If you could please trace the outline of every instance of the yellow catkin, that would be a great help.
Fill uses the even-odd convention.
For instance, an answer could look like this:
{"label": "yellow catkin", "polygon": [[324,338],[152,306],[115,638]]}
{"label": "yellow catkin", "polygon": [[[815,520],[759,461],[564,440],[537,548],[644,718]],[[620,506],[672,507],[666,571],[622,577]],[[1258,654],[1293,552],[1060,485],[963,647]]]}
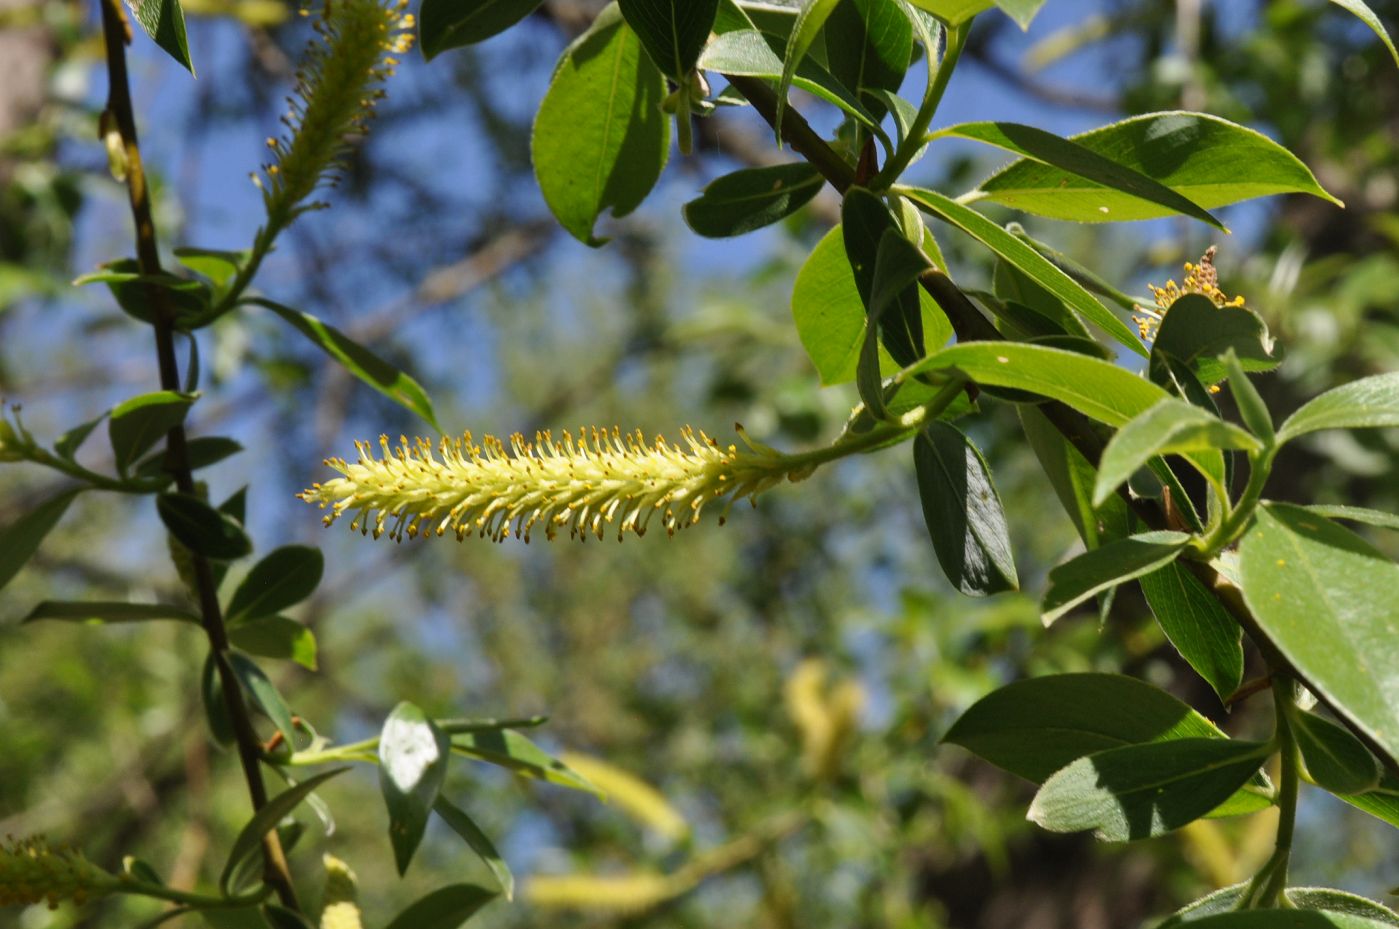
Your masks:
{"label": "yellow catkin", "polygon": [[376,103],[385,94],[379,85],[393,74],[398,56],[412,48],[414,20],[405,10],[408,0],[327,0],[314,26],[318,35],[308,45],[298,72],[295,91],[287,100],[289,111],[283,119],[288,135],[266,140],[275,160],[264,168],[266,178],[256,179],[263,190],[270,231],[275,232],[303,212],[323,205],[308,200],[325,181],[333,184],[351,137],[363,133]]}
{"label": "yellow catkin", "polygon": [[357,877],[345,862],[327,853],[323,858],[326,875],[320,929],[362,929],[360,910],[357,903]]}
{"label": "yellow catkin", "polygon": [[525,896],[535,907],[554,909],[561,908],[608,911],[626,913],[647,910],[676,896],[688,888],[680,886],[668,875],[640,872],[628,874],[603,876],[574,875],[536,876],[526,885]]}
{"label": "yellow catkin", "polygon": [[1183,265],[1186,274],[1181,285],[1170,279],[1164,287],[1149,285],[1156,304],[1155,308],[1135,306],[1136,313],[1133,317],[1143,341],[1149,342],[1153,341],[1167,312],[1178,299],[1189,294],[1204,296],[1218,307],[1242,307],[1245,301],[1241,295],[1229,299],[1218,287],[1218,275],[1214,260],[1217,250],[1216,246],[1210,246],[1197,264],[1187,263]]}
{"label": "yellow catkin", "polygon": [[118,885],[118,879],[87,861],[78,850],[66,848],[52,849],[43,837],[36,836],[23,839],[8,837],[0,845],[0,907],[44,903],[55,909],[61,902],[70,901],[78,905],[111,892]]}
{"label": "yellow catkin", "polygon": [[855,681],[842,681],[828,686],[829,668],[821,659],[807,659],[797,666],[785,684],[784,695],[788,711],[802,738],[802,764],[807,773],[820,780],[827,780],[837,773],[847,745],[856,728],[865,697],[863,690]]}
{"label": "yellow catkin", "polygon": [[442,439],[435,448],[429,440],[401,438],[396,447],[381,435],[377,458],[369,442],[357,442],[358,460],[328,459],[325,464],[343,475],[302,492],[299,498],[327,509],[326,526],[351,513],[351,528],[378,537],[440,536],[451,530],[460,541],[470,533],[500,541],[512,535],[528,542],[536,525],[552,540],[562,528],[581,540],[615,530],[620,541],[629,531],[641,536],[655,517],[669,533],[698,523],[705,507],[716,500],[750,498],[783,480],[801,480],[814,466],[750,442],[748,450],[727,446],[686,427],[677,445],[658,437],[648,443],[640,431],[625,434],[616,429],[579,429],[577,436],[566,430],[558,441],[548,432],[537,434],[533,443],[516,433],[507,443],[487,435],[478,446],[469,432],[459,439]]}

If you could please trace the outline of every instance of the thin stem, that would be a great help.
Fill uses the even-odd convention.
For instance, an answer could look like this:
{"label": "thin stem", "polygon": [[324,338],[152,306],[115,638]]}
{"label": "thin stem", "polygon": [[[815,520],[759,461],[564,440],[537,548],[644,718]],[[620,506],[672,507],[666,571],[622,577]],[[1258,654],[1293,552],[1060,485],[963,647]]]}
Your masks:
{"label": "thin stem", "polygon": [[[109,80],[108,110],[112,113],[121,136],[127,160],[127,184],[136,237],[137,258],[141,274],[151,276],[161,273],[157,236],[152,213],[149,190],[143,168],[129,86],[125,50],[127,38],[119,0],[100,0]],[[229,645],[210,562],[202,556],[191,554],[201,616],[237,742],[238,752],[254,810],[261,809],[269,800],[260,767],[260,743],[237,678],[228,659]],[[174,343],[174,311],[163,288],[147,286],[148,299],[155,312],[154,329],[161,388],[179,392],[181,385]],[[263,840],[265,881],[274,889],[284,906],[300,910],[283,850],[275,831],[269,831]],[[192,494],[195,489],[183,426],[177,424],[167,435],[167,466],[179,491]]]}
{"label": "thin stem", "polygon": [[1249,455],[1249,478],[1244,491],[1232,509],[1206,541],[1204,548],[1206,552],[1213,553],[1232,543],[1245,528],[1253,514],[1269,476],[1276,448],[1270,445],[1258,453]]}
{"label": "thin stem", "polygon": [[272,888],[264,886],[248,894],[233,896],[217,896],[184,891],[162,885],[138,881],[123,877],[112,886],[112,893],[135,895],[164,900],[197,908],[202,910],[242,908],[257,905],[264,901]]}
{"label": "thin stem", "polygon": [[1239,909],[1270,908],[1279,905],[1286,886],[1291,849],[1294,836],[1299,788],[1299,757],[1297,744],[1288,718],[1295,704],[1295,685],[1291,679],[1281,674],[1274,673],[1272,686],[1275,710],[1275,739],[1279,748],[1281,760],[1276,800],[1280,813],[1274,852],[1250,883],[1240,900]]}
{"label": "thin stem", "polygon": [[[870,185],[873,190],[882,190],[894,184],[907,168],[918,152],[927,142],[925,136],[966,44],[969,24],[965,23],[947,30],[947,44],[933,79],[926,90],[924,98],[914,119],[896,151]],[[926,52],[931,56],[934,52],[930,49]]]}
{"label": "thin stem", "polygon": [[50,454],[43,449],[36,446],[26,457],[28,461],[48,467],[81,481],[96,489],[131,494],[145,494],[156,493],[164,488],[166,482],[159,480],[147,480],[114,478],[90,470],[77,463]]}

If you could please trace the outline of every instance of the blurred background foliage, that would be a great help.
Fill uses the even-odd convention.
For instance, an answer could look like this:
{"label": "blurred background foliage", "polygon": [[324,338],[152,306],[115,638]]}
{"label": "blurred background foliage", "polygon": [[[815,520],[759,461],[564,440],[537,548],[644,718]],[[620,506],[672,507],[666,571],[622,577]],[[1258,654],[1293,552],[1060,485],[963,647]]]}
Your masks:
{"label": "blurred background foliage", "polygon": [[[676,537],[589,544],[372,543],[320,521],[291,495],[325,473],[317,462],[379,432],[412,434],[420,426],[249,309],[200,334],[207,395],[194,411],[193,434],[232,434],[248,450],[207,473],[217,499],[250,482],[249,528],[261,552],[292,542],[321,545],[329,559],[321,591],[297,613],[320,637],[320,672],[284,667],[279,683],[297,711],[340,742],[370,735],[400,698],[440,715],[549,715],[541,744],[603,761],[653,786],[662,800],[613,773],[613,802],[456,763],[446,792],[484,825],[522,881],[520,898],[485,911],[481,926],[1020,927],[1124,928],[1247,874],[1267,855],[1270,818],[1201,822],[1168,839],[1122,847],[1033,832],[1022,816],[1030,789],[937,740],[953,717],[993,686],[1028,674],[1120,669],[1171,689],[1235,733],[1259,729],[1251,704],[1227,712],[1166,646],[1139,596],[1124,589],[1103,629],[1087,616],[1042,631],[1032,597],[1076,541],[1004,405],[989,403],[973,429],[996,471],[1028,593],[972,602],[951,592],[934,566],[905,448],[842,464]],[[328,210],[295,225],[258,281],[268,295],[329,320],[414,373],[429,389],[447,428],[496,432],[607,423],[675,435],[684,422],[725,438],[735,420],[766,443],[795,448],[834,435],[855,398],[853,387],[821,389],[789,322],[794,270],[832,221],[834,202],[821,199],[783,225],[737,242],[699,240],[680,223],[678,207],[712,177],[775,154],[753,114],[728,110],[701,125],[696,155],[675,159],[648,205],[611,228],[611,246],[590,252],[555,230],[529,173],[528,128],[556,55],[595,4],[554,0],[515,31],[432,63],[406,62]],[[1199,108],[1260,129],[1295,151],[1348,209],[1297,196],[1222,211],[1236,234],[1220,241],[1223,286],[1263,313],[1289,355],[1260,385],[1279,415],[1331,385],[1397,367],[1399,343],[1399,78],[1372,33],[1319,0],[1052,0],[1027,35],[1001,16],[981,17],[943,119],[1010,118],[1066,133],[1150,109]],[[89,493],[0,600],[0,834],[42,831],[109,867],[136,853],[178,886],[209,880],[248,809],[234,759],[209,744],[198,700],[201,635],[171,623],[109,629],[15,624],[41,598],[182,597],[155,514],[124,499]],[[71,278],[131,249],[128,217],[95,132],[105,90],[90,4],[2,0],[0,43],[0,394],[20,403],[35,434],[52,436],[156,382],[147,335],[97,290],[68,287]],[[248,179],[277,123],[306,26],[281,0],[187,2],[197,81],[142,40],[133,51],[135,98],[165,243],[239,249],[252,237],[261,203]],[[490,879],[460,843],[435,829],[405,881],[395,878],[374,776],[362,769],[323,790],[337,818],[329,839],[311,815],[293,870],[313,878],[322,846],[358,870],[369,926],[444,880]],[[1382,896],[1399,875],[1399,844],[1390,828],[1312,790],[1304,792],[1294,880]],[[1283,453],[1270,496],[1396,509],[1393,431],[1329,432]],[[1212,242],[1211,231],[1164,220],[1125,228],[1033,224],[1036,233],[1134,291],[1173,275]],[[29,928],[133,925],[152,905],[115,899],[83,909],[3,911],[0,924]],[[917,179],[960,192],[998,163],[953,145],[932,151]],[[0,525],[52,482],[38,469],[5,469]],[[990,269],[945,239],[958,276],[983,281]],[[1399,0],[1371,0],[1384,22],[1399,24]],[[797,105],[830,130],[835,118],[800,96]]]}

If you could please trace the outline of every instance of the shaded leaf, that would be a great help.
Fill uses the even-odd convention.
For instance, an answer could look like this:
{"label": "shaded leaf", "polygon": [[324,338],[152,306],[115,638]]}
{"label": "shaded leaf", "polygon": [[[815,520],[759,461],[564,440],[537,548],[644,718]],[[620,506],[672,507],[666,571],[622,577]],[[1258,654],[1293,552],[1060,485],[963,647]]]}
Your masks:
{"label": "shaded leaf", "polygon": [[1365,792],[1379,786],[1381,770],[1373,756],[1357,738],[1346,729],[1318,715],[1300,710],[1290,714],[1289,721],[1307,771],[1314,783],[1335,794],[1355,794]]}
{"label": "shaded leaf", "polygon": [[254,619],[274,614],[300,602],[311,594],[319,583],[323,573],[324,557],[318,549],[306,546],[290,545],[275,550],[256,563],[234,592],[226,610],[226,621],[230,626],[246,619]]}
{"label": "shaded leaf", "polygon": [[845,0],[837,5],[824,26],[823,35],[829,70],[847,88],[852,91],[873,114],[882,117],[886,109],[884,93],[896,94],[910,65],[913,47],[913,30],[908,18],[895,0]]}
{"label": "shaded leaf", "polygon": [[274,829],[281,820],[288,815],[317,788],[330,779],[349,769],[348,767],[341,767],[315,775],[272,798],[254,814],[235,839],[220,876],[220,886],[226,893],[234,870],[249,856],[259,849],[265,835]]}
{"label": "shaded leaf", "polygon": [[420,12],[419,34],[423,55],[428,61],[444,51],[480,42],[504,31],[529,15],[542,4],[543,0],[424,0]]}
{"label": "shaded leaf", "polygon": [[268,616],[258,619],[245,620],[228,629],[229,640],[236,647],[252,655],[269,658],[290,660],[312,671],[317,670],[317,643],[312,630],[289,618],[282,616]]}
{"label": "shaded leaf", "polygon": [[194,71],[188,48],[184,15],[178,0],[127,0],[127,4],[144,31],[161,48],[193,75]]}
{"label": "shaded leaf", "polygon": [[289,747],[295,745],[295,730],[291,712],[275,686],[257,664],[247,657],[236,652],[229,652],[228,660],[238,680],[253,702],[273,723]]}
{"label": "shaded leaf", "polygon": [[1049,587],[1042,602],[1042,617],[1045,624],[1049,625],[1079,604],[1102,591],[1152,572],[1174,560],[1190,540],[1190,536],[1180,532],[1161,531],[1140,534],[1107,543],[1051,570],[1049,577]]}
{"label": "shaded leaf", "polygon": [[1177,561],[1141,577],[1139,581],[1148,604],[1168,639],[1185,660],[1207,681],[1223,701],[1237,690],[1242,680],[1244,665],[1240,626],[1219,601],[1190,570]]}
{"label": "shaded leaf", "polygon": [[803,162],[745,169],[720,177],[705,187],[700,197],[687,203],[683,209],[684,218],[691,229],[703,236],[715,238],[740,235],[773,223],[798,210],[816,196],[825,182],[818,170]]}
{"label": "shaded leaf", "polygon": [[390,922],[387,929],[456,929],[468,920],[485,905],[497,896],[498,892],[465,883],[450,885],[431,892],[409,906]]}
{"label": "shaded leaf", "polygon": [[719,0],[618,0],[622,15],[641,41],[651,59],[662,72],[678,82],[683,81],[694,67],[714,24]]}
{"label": "shaded leaf", "polygon": [[[188,439],[186,445],[186,462],[192,471],[212,465],[243,450],[241,444],[230,438],[218,436],[207,436]],[[165,450],[159,450],[141,461],[135,468],[135,476],[143,478],[155,478],[163,475],[173,479],[165,469]]]}
{"label": "shaded leaf", "polygon": [[0,589],[8,584],[35,552],[45,537],[58,523],[71,503],[84,488],[79,488],[61,492],[46,500],[19,518],[16,522],[0,530]]}
{"label": "shaded leaf", "polygon": [[1342,800],[1399,829],[1399,776],[1387,772],[1382,775],[1379,785],[1373,789],[1359,794],[1339,795]]}
{"label": "shaded leaf", "polygon": [[1150,367],[1152,379],[1160,383],[1165,380],[1164,370],[1167,356],[1189,366],[1202,383],[1215,384],[1229,375],[1226,364],[1220,357],[1230,350],[1234,351],[1244,371],[1266,371],[1277,367],[1281,360],[1280,353],[1274,354],[1276,346],[1261,318],[1248,308],[1235,306],[1216,306],[1209,298],[1196,294],[1186,294],[1173,302],[1165,314],[1152,345]]}
{"label": "shaded leaf", "polygon": [[196,497],[181,493],[166,493],[158,496],[156,501],[157,511],[163,523],[174,538],[191,551],[209,558],[220,560],[230,560],[248,555],[252,547],[239,522],[231,516],[215,509]]}
{"label": "shaded leaf", "polygon": [[434,802],[433,809],[467,844],[483,861],[495,877],[507,900],[514,900],[514,878],[508,866],[489,838],[466,813],[439,794]]}
{"label": "shaded leaf", "polygon": [[188,609],[172,605],[101,601],[44,601],[35,607],[24,619],[23,623],[45,620],[55,620],[100,623],[125,623],[149,620],[175,620],[200,625],[200,618]]}
{"label": "shaded leaf", "polygon": [[183,423],[196,396],[172,391],[159,391],[134,397],[114,407],[110,412],[108,423],[109,434],[117,471],[125,476],[130,465],[166,436],[171,429]]}

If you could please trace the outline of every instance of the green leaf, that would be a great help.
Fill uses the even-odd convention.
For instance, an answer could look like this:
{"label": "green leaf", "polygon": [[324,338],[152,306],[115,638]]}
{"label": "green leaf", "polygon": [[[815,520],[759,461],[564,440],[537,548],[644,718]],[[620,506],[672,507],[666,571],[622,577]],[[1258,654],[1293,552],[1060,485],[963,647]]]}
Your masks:
{"label": "green leaf", "polygon": [[1027,28],[1043,4],[1046,0],[910,0],[913,6],[930,12],[950,25],[958,25],[968,21],[977,14],[995,6],[1015,20],[1022,30]]}
{"label": "green leaf", "polygon": [[1035,127],[1009,122],[975,122],[955,125],[932,134],[929,138],[954,137],[974,140],[1022,155],[1035,162],[1057,168],[1098,185],[1146,202],[1174,214],[1189,216],[1228,232],[1218,219],[1186,197],[1132,167],[1120,164],[1083,145]]}
{"label": "green leaf", "polygon": [[334,327],[313,316],[272,301],[259,298],[250,298],[247,302],[270,309],[290,324],[314,344],[339,363],[350,373],[379,392],[413,412],[440,433],[441,429],[436,420],[431,401],[423,389],[415,380],[354,341]]}
{"label": "green leaf", "polygon": [[1196,929],[1387,929],[1391,923],[1350,914],[1296,909],[1260,909],[1224,913],[1208,916],[1195,921]]}
{"label": "green leaf", "polygon": [[935,422],[919,433],[914,442],[914,461],[922,507],[937,559],[948,579],[965,595],[983,596],[1019,588],[1005,515],[988,467],[978,449],[963,433],[947,423]]}
{"label": "green leaf", "polygon": [[[1286,149],[1257,132],[1205,113],[1165,112],[1137,116],[1070,138],[1076,143],[1124,167],[1143,174],[1208,210],[1252,198],[1287,193],[1305,193],[1341,204],[1318,184],[1310,170]],[[1172,211],[1040,162],[1022,159],[993,175],[980,186],[980,193],[999,203],[1037,215],[1080,223],[1150,219],[1172,215]]]}
{"label": "green leaf", "polygon": [[212,653],[206,657],[201,674],[201,697],[205,714],[211,737],[217,744],[225,746],[233,744],[236,738],[225,700],[221,677],[216,671]]}
{"label": "green leaf", "polygon": [[784,53],[777,91],[778,100],[774,125],[775,136],[780,147],[782,138],[781,129],[787,103],[787,97],[794,80],[798,66],[802,63],[828,19],[842,0],[805,0],[796,20]]}
{"label": "green leaf", "polygon": [[1225,352],[1223,360],[1231,392],[1240,416],[1246,426],[1267,445],[1272,445],[1275,439],[1275,431],[1271,414],[1261,396],[1250,380],[1233,347]]}
{"label": "green leaf", "polygon": [[277,824],[290,813],[317,788],[330,779],[346,771],[349,767],[341,767],[315,775],[272,798],[254,814],[235,839],[220,877],[220,886],[226,893],[234,870],[248,857],[259,849],[266,834],[276,828]]}
{"label": "green leaf", "polygon": [[1147,356],[1146,351],[1136,333],[1079,284],[1025,243],[977,212],[935,191],[918,188],[900,189],[904,195],[917,202],[930,213],[959,228],[979,241],[1090,322],[1096,325],[1137,354]]}
{"label": "green leaf", "polygon": [[1298,710],[1290,714],[1289,721],[1308,773],[1315,784],[1335,794],[1361,794],[1378,786],[1382,772],[1376,760],[1364,745],[1348,730],[1318,715]]}
{"label": "green leaf", "polygon": [[1181,655],[1210,685],[1223,701],[1236,691],[1242,680],[1244,665],[1240,626],[1219,601],[1190,570],[1177,561],[1138,579],[1146,600],[1167,638]]}
{"label": "green leaf", "polygon": [[1042,617],[1045,625],[1049,625],[1084,601],[1101,592],[1154,571],[1174,560],[1190,540],[1190,536],[1180,532],[1161,531],[1144,533],[1107,543],[1051,570],[1049,577],[1050,584],[1042,603]]}
{"label": "green leaf", "polygon": [[219,512],[197,497],[181,493],[166,493],[158,496],[156,501],[157,513],[172,536],[192,552],[215,560],[231,560],[250,554],[252,546],[238,521],[225,513]]}
{"label": "green leaf", "polygon": [[642,50],[640,40],[611,6],[563,54],[535,119],[531,147],[536,177],[548,206],[565,230],[587,245],[600,247],[605,241],[592,235],[596,220],[609,206],[616,217],[626,216],[642,202],[660,176],[668,157],[670,124],[659,107],[667,91],[664,77]]}
{"label": "green leaf", "polygon": [[885,111],[884,94],[896,94],[910,65],[913,47],[913,30],[908,18],[895,0],[846,0],[836,7],[825,24],[823,34],[829,70],[847,88],[852,91],[871,112],[882,118]]}
{"label": "green leaf", "polygon": [[1124,537],[1131,532],[1131,517],[1124,500],[1115,494],[1096,507],[1092,502],[1091,496],[1096,477],[1096,469],[1044,416],[1041,411],[1022,405],[1017,411],[1029,444],[1086,547],[1091,550],[1111,539]]}
{"label": "green leaf", "polygon": [[217,288],[221,290],[235,277],[251,254],[246,251],[235,251],[217,250],[187,247],[178,247],[174,249],[175,258],[186,267],[207,279]]}
{"label": "green leaf", "polygon": [[543,0],[424,0],[420,12],[419,34],[425,59],[430,60],[443,51],[480,42],[504,31],[529,15],[542,4]]}
{"label": "green leaf", "polygon": [[144,31],[161,48],[193,75],[194,71],[188,48],[184,16],[179,0],[127,0],[127,4]]}
{"label": "green leaf", "polygon": [[[792,309],[799,338],[817,370],[823,385],[846,383],[854,379],[866,325],[866,313],[844,245],[843,227],[837,225],[820,240],[798,273],[792,296]],[[944,345],[952,335],[950,324],[932,299],[920,290],[919,297],[922,328],[926,345]],[[898,369],[891,361],[890,370]]]}
{"label": "green leaf", "polygon": [[1032,802],[1027,818],[1053,832],[1073,832],[1093,829],[1097,837],[1109,841],[1126,841],[1162,835],[1204,816],[1229,798],[1255,774],[1272,749],[1268,744],[1206,738],[1190,738],[1104,750],[1074,761],[1047,779]]}
{"label": "green leaf", "polygon": [[295,747],[295,728],[290,710],[275,686],[258,665],[246,656],[235,652],[229,652],[228,660],[238,680],[253,702],[273,723],[289,746]]}
{"label": "green leaf", "polygon": [[1399,776],[1387,772],[1382,775],[1379,785],[1375,789],[1358,794],[1340,795],[1342,800],[1399,829]]}
{"label": "green leaf", "polygon": [[209,308],[211,293],[209,285],[202,281],[184,279],[168,273],[148,275],[140,273],[138,261],[131,258],[123,258],[103,264],[98,272],[82,275],[73,281],[74,286],[83,286],[93,283],[106,283],[120,309],[129,316],[147,324],[154,324],[156,320],[154,308],[151,304],[151,287],[162,289],[176,315],[177,324],[182,318],[199,314]]}
{"label": "green leaf", "polygon": [[1277,367],[1281,360],[1280,355],[1274,355],[1275,344],[1261,318],[1247,308],[1231,306],[1218,307],[1209,298],[1196,294],[1188,294],[1176,300],[1165,314],[1152,345],[1150,368],[1152,379],[1162,384],[1166,378],[1163,372],[1166,357],[1173,358],[1189,366],[1203,384],[1214,384],[1228,376],[1228,368],[1220,356],[1233,349],[1244,371],[1266,371]]}
{"label": "green leaf", "polygon": [[[890,248],[900,242],[907,243],[897,222],[882,200],[863,188],[850,188],[842,203],[842,235],[847,257],[861,301],[870,317],[878,322],[881,343],[900,367],[910,364],[924,355],[917,275],[932,265],[909,243],[902,249]],[[885,242],[885,233],[892,233],[895,241]]]}
{"label": "green leaf", "polygon": [[479,910],[497,896],[498,892],[474,885],[461,883],[441,888],[428,894],[412,904],[391,921],[386,929],[456,929],[470,919]]}
{"label": "green leaf", "polygon": [[1100,505],[1137,471],[1153,458],[1169,454],[1185,455],[1222,493],[1225,481],[1224,464],[1220,449],[1258,450],[1262,445],[1253,435],[1187,402],[1172,397],[1160,401],[1125,425],[1110,440],[1100,460],[1093,498],[1094,505]]}
{"label": "green leaf", "polygon": [[[740,29],[721,34],[708,44],[701,56],[700,67],[704,70],[730,75],[756,77],[768,80],[779,80],[783,71],[783,60],[773,51],[765,34],[755,29]],[[892,147],[878,120],[849,89],[813,60],[807,59],[800,64],[792,80],[793,85],[841,109],[872,131],[886,147]]]}
{"label": "green leaf", "polygon": [[[1262,911],[1276,913],[1286,912],[1289,917],[1299,915],[1297,911],[1322,911],[1376,921],[1382,925],[1399,926],[1399,918],[1385,907],[1371,900],[1341,891],[1325,888],[1287,888],[1282,892],[1294,909],[1286,911]],[[1173,929],[1209,917],[1234,912],[1250,882],[1243,882],[1213,892],[1181,909],[1155,929]],[[1275,925],[1289,927],[1293,924],[1289,918],[1283,917]],[[1321,922],[1321,926],[1338,924]]]}
{"label": "green leaf", "polygon": [[269,616],[259,619],[245,620],[229,628],[228,634],[231,644],[244,651],[260,657],[290,660],[312,671],[317,670],[317,643],[313,631],[290,618],[280,616]]}
{"label": "green leaf", "polygon": [[741,235],[775,222],[795,212],[815,197],[825,182],[818,171],[804,161],[766,167],[745,169],[720,177],[705,187],[701,196],[683,206],[683,215],[690,228],[702,236],[717,238]]}
{"label": "green leaf", "polygon": [[1399,371],[1359,379],[1326,392],[1305,404],[1288,418],[1277,432],[1279,445],[1301,435],[1320,430],[1342,428],[1349,429],[1399,426]]}
{"label": "green leaf", "polygon": [[134,622],[152,620],[174,620],[200,625],[200,618],[186,608],[164,604],[151,604],[105,601],[44,601],[37,605],[21,622],[26,623],[44,620],[56,620],[102,624]]}
{"label": "green leaf", "polygon": [[[231,438],[219,436],[203,436],[186,440],[186,462],[192,471],[211,466],[243,450],[242,445]],[[147,479],[164,477],[168,480],[173,480],[173,476],[165,469],[166,457],[166,450],[160,449],[148,456],[137,464],[133,474],[137,477]]]}
{"label": "green leaf", "polygon": [[21,517],[14,523],[0,531],[0,589],[7,585],[37,550],[43,539],[57,524],[71,503],[84,488],[79,488],[61,492],[49,498]]}
{"label": "green leaf", "polygon": [[263,904],[261,908],[263,917],[272,929],[315,929],[314,924],[301,914],[295,911],[279,905],[269,902]]}
{"label": "green leaf", "polygon": [[1122,425],[1168,396],[1160,387],[1109,362],[1078,353],[1037,345],[1002,342],[970,342],[954,345],[934,353],[905,371],[906,376],[945,370],[960,372],[978,383],[1023,389],[1061,402],[1094,419],[1114,427]]}
{"label": "green leaf", "polygon": [[1018,305],[1029,311],[1030,316],[1020,313],[1019,325],[1031,327],[1023,333],[1027,337],[1035,335],[1065,334],[1089,337],[1090,333],[1080,320],[1064,306],[1063,302],[1005,260],[998,258],[993,271],[993,291],[1010,309]]}
{"label": "green leaf", "polygon": [[1240,542],[1240,587],[1261,632],[1300,674],[1306,686],[1373,740],[1393,761],[1399,757],[1399,678],[1393,671],[1399,664],[1399,615],[1394,608],[1394,591],[1399,590],[1399,567],[1355,534],[1319,516],[1288,504],[1270,503],[1258,507],[1253,525]]}
{"label": "green leaf", "polygon": [[379,740],[380,786],[390,820],[389,833],[399,874],[405,873],[425,832],[430,812],[438,796],[446,773],[450,752],[449,738],[413,703],[400,702],[385,721]]}
{"label": "green leaf", "polygon": [[173,428],[183,423],[196,396],[172,391],[159,391],[138,396],[123,402],[111,410],[108,426],[117,471],[125,476],[130,465],[147,452]]}
{"label": "green leaf", "polygon": [[432,808],[468,845],[481,859],[492,872],[507,900],[513,900],[514,888],[513,874],[489,838],[470,817],[467,813],[439,794]]}
{"label": "green leaf", "polygon": [[1379,18],[1363,0],[1331,0],[1331,2],[1347,10],[1363,21],[1381,40],[1394,58],[1396,65],[1399,65],[1399,51]]}
{"label": "green leaf", "polygon": [[70,429],[63,433],[55,443],[54,448],[55,453],[61,458],[72,461],[77,451],[99,424],[109,415],[108,411],[95,418]]}
{"label": "green leaf", "polygon": [[1379,527],[1399,530],[1399,515],[1366,508],[1338,505],[1321,505],[1317,504],[1303,507],[1308,511],[1327,518],[1361,522]]}
{"label": "green leaf", "polygon": [[942,740],[964,748],[1008,772],[1039,784],[1076,759],[1111,748],[1179,739],[1225,738],[1224,734],[1203,716],[1164,691],[1136,679],[1117,674],[1075,673],[1042,676],[1014,682],[981,698],[954,723]]}
{"label": "green leaf", "polygon": [[226,621],[229,625],[274,614],[298,603],[310,595],[319,583],[323,573],[324,558],[319,550],[308,546],[291,545],[276,549],[258,562],[239,585],[228,604]]}
{"label": "green leaf", "polygon": [[524,736],[509,729],[475,729],[465,732],[454,732],[451,736],[451,749],[456,753],[505,768],[519,775],[594,794],[599,793],[593,785],[560,761],[543,752]]}
{"label": "green leaf", "polygon": [[640,39],[651,59],[660,70],[675,81],[682,82],[694,67],[714,25],[719,0],[619,0],[620,10],[627,23]]}

